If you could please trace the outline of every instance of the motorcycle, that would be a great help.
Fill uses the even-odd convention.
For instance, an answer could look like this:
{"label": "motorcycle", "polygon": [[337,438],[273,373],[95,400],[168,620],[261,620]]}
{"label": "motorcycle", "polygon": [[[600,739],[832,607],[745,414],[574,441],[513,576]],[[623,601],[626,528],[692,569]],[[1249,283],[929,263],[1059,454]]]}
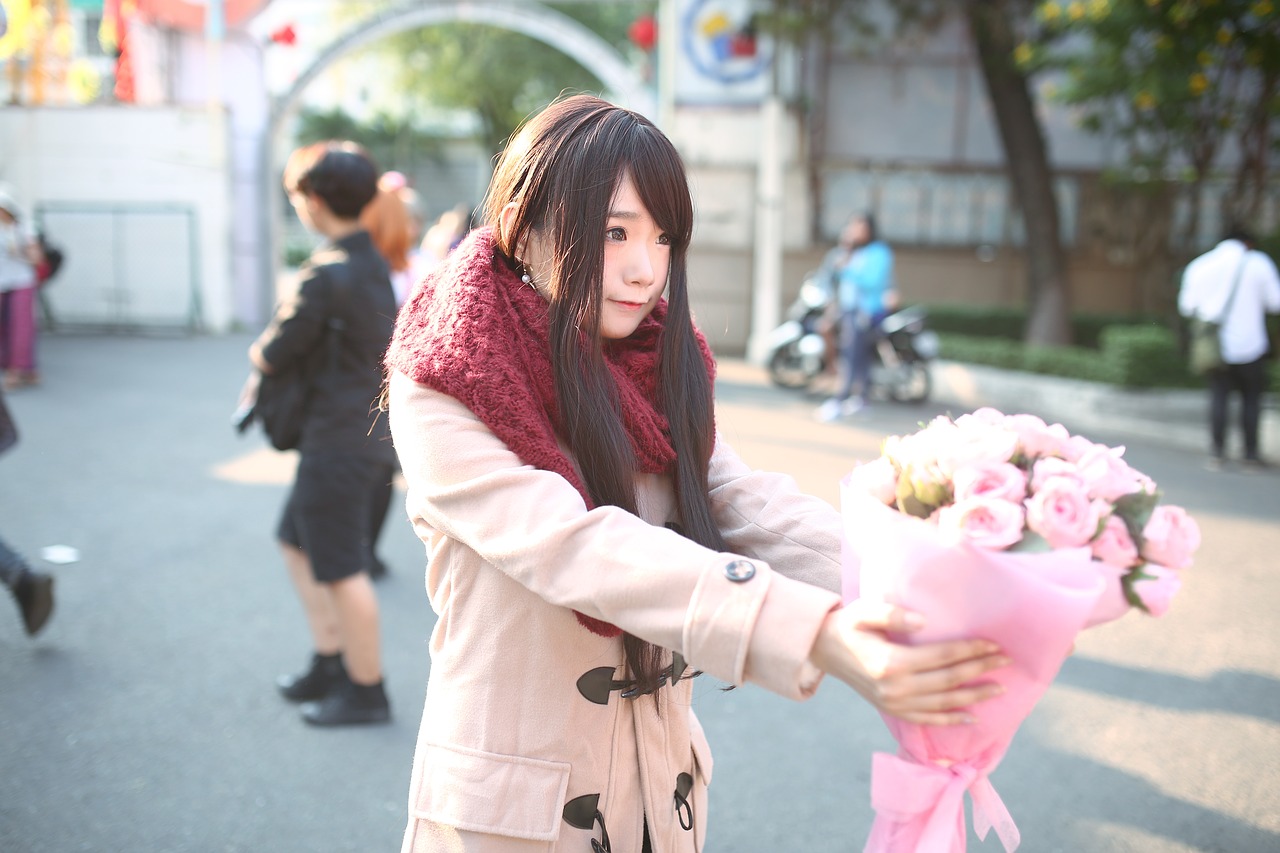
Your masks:
{"label": "motorcycle", "polygon": [[[821,327],[832,293],[820,283],[815,272],[805,277],[796,300],[788,309],[786,321],[770,334],[767,352],[767,368],[771,381],[781,387],[797,390],[807,389],[817,378],[826,372],[835,356]],[[871,372],[872,391],[881,390],[893,401],[912,403],[925,402],[932,391],[929,362],[938,355],[938,335],[924,327],[928,312],[921,306],[912,306],[893,313],[882,320],[873,349]]]}

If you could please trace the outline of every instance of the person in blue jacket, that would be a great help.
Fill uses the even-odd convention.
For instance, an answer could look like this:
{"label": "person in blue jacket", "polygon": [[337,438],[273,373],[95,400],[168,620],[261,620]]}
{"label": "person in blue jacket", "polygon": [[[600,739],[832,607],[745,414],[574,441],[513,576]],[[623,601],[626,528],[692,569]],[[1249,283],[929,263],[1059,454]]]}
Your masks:
{"label": "person in blue jacket", "polygon": [[853,247],[848,259],[836,274],[836,294],[839,310],[840,369],[837,393],[820,407],[817,414],[820,420],[829,421],[855,413],[866,406],[869,400],[871,355],[880,323],[897,304],[897,296],[893,286],[893,254],[888,245],[877,237],[874,217],[869,213],[855,215],[844,230]]}

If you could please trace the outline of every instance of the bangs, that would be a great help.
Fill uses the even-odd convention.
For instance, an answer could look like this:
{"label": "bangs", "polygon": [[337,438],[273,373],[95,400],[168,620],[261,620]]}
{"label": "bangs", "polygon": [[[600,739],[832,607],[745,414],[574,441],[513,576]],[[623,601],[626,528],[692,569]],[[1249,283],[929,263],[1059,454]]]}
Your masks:
{"label": "bangs", "polygon": [[[653,126],[637,122],[630,133],[627,148],[629,155],[622,168],[629,172],[632,182],[644,205],[659,227],[680,247],[687,247],[692,237],[693,215],[691,199],[683,164],[673,146]],[[615,181],[620,180],[620,174],[615,177]]]}

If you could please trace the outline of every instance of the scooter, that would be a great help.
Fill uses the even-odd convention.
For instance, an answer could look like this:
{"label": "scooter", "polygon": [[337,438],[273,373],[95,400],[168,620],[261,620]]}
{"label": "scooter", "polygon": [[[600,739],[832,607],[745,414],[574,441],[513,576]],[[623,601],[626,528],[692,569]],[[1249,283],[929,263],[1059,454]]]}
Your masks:
{"label": "scooter", "polygon": [[[873,350],[871,373],[872,390],[882,390],[890,399],[900,402],[917,403],[927,401],[932,391],[929,364],[938,354],[938,335],[924,327],[928,312],[921,306],[912,306],[889,315],[881,322]],[[834,355],[822,330],[821,324],[831,298],[830,291],[819,283],[816,271],[806,276],[796,300],[788,309],[786,321],[770,334],[766,363],[771,380],[780,387],[798,390],[806,389],[826,371]]]}

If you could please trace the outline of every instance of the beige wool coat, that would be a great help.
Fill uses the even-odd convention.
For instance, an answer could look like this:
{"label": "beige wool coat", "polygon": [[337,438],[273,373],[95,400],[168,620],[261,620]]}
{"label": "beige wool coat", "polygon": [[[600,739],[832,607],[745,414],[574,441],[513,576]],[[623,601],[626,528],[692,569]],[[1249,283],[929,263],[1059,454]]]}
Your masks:
{"label": "beige wool coat", "polygon": [[[800,493],[790,477],[752,471],[720,440],[709,465],[713,515],[733,553],[711,551],[664,527],[676,515],[668,478],[645,474],[639,481],[639,517],[609,505],[588,510],[578,491],[560,475],[526,465],[473,414],[455,399],[394,373],[390,380],[390,425],[408,487],[407,512],[427,551],[426,588],[438,620],[430,639],[431,669],[412,773],[403,853],[639,853],[646,821],[655,853],[703,851],[708,825],[706,790],[713,770],[711,752],[691,706],[693,674],[738,685],[751,682],[797,701],[811,696],[823,674],[806,661],[824,617],[839,604],[840,516],[827,502]],[[655,695],[628,697],[622,638],[605,638],[581,628],[574,609],[673,651],[671,672]]]}

